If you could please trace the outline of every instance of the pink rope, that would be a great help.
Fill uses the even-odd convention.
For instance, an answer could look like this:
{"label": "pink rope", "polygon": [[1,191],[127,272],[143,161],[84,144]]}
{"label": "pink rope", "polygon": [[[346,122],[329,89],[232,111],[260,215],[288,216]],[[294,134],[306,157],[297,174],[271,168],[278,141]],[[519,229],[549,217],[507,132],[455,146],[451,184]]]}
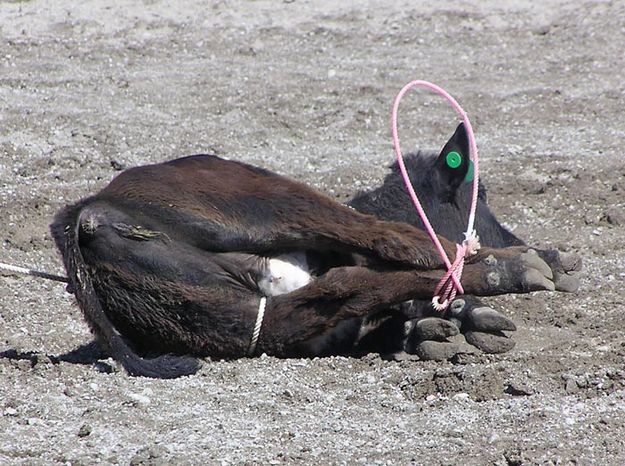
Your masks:
{"label": "pink rope", "polygon": [[[427,81],[415,80],[405,85],[400,91],[394,100],[391,118],[393,144],[402,176],[411,199],[420,216],[426,230],[437,249],[448,270],[435,289],[432,301],[434,308],[439,311],[445,310],[453,300],[457,294],[463,294],[464,290],[460,282],[465,258],[476,253],[480,246],[478,238],[474,229],[475,215],[477,203],[479,175],[478,152],[471,124],[468,117],[462,108],[453,97],[440,87]],[[472,186],[472,198],[466,232],[464,233],[465,239],[457,248],[456,257],[453,263],[451,263],[430,223],[424,210],[415,192],[406,169],[400,147],[397,126],[397,119],[399,104],[405,93],[414,87],[419,87],[429,89],[446,99],[461,118],[465,126],[468,135],[470,155],[474,168],[474,174]]]}

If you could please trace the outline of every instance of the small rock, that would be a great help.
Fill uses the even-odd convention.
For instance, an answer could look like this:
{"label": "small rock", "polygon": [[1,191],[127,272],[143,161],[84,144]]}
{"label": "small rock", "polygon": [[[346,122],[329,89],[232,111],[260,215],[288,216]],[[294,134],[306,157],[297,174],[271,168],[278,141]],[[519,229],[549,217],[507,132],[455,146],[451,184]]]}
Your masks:
{"label": "small rock", "polygon": [[528,387],[523,384],[516,382],[512,382],[505,388],[504,392],[513,396],[529,396],[534,394],[534,390]]}
{"label": "small rock", "polygon": [[166,457],[168,453],[167,449],[159,445],[154,445],[142,448],[134,455],[130,462],[130,466],[150,466],[163,465],[167,464]]}
{"label": "small rock", "polygon": [[126,165],[116,160],[112,159],[110,162],[111,168],[116,171],[121,171],[125,169],[126,167]]}
{"label": "small rock", "polygon": [[475,364],[479,362],[479,356],[474,353],[464,352],[460,352],[450,359],[452,363],[458,365],[464,365]]}
{"label": "small rock", "polygon": [[504,457],[507,465],[510,466],[519,466],[523,465],[525,460],[520,450],[511,450],[513,451],[508,451],[504,453]]}
{"label": "small rock", "polygon": [[140,394],[131,393],[127,396],[136,404],[146,406],[150,404],[152,400],[148,397],[144,395]]}
{"label": "small rock", "polygon": [[33,361],[33,365],[48,365],[52,364],[52,360],[51,359],[48,355],[39,353],[34,356]]}
{"label": "small rock", "polygon": [[28,371],[32,369],[33,365],[32,361],[29,359],[20,359],[16,361],[12,361],[12,364],[22,371]]}
{"label": "small rock", "polygon": [[579,392],[579,387],[577,383],[573,378],[570,378],[566,381],[565,390],[567,394],[574,394],[578,392]]}
{"label": "small rock", "polygon": [[618,226],[625,225],[625,209],[615,207],[611,207],[606,210],[601,219],[604,220],[609,224],[614,226]]}
{"label": "small rock", "polygon": [[549,34],[551,30],[551,25],[547,24],[546,25],[542,25],[535,27],[532,31],[534,34],[543,36]]}
{"label": "small rock", "polygon": [[594,213],[586,213],[584,216],[584,221],[586,225],[594,225],[598,223],[600,219],[600,217]]}
{"label": "small rock", "polygon": [[80,428],[77,435],[79,436],[77,437],[83,438],[88,436],[91,434],[92,430],[91,426],[90,426],[87,424],[83,424]]}

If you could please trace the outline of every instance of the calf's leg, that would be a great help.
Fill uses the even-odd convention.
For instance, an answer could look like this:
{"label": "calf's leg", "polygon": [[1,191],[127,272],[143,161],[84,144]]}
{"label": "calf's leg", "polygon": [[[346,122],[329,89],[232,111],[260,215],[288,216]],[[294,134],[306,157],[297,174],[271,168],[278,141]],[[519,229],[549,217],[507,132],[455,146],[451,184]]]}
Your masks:
{"label": "calf's leg", "polygon": [[[308,285],[285,295],[268,298],[266,315],[257,351],[281,356],[298,355],[307,355],[308,348],[307,343],[344,320],[356,317],[362,317],[387,309],[389,305],[398,304],[411,299],[429,297],[442,275],[442,271],[382,270],[354,266],[334,268]],[[485,295],[494,295],[515,292],[528,292],[553,288],[551,269],[533,253],[527,251],[527,247],[501,249],[486,249],[483,255],[465,266],[463,284],[467,293]]]}

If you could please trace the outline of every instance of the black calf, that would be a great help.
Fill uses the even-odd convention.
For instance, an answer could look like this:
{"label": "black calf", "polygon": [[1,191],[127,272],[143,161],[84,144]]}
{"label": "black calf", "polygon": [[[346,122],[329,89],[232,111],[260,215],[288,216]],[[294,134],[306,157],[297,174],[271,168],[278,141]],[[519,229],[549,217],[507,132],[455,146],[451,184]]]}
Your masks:
{"label": "black calf", "polygon": [[[157,377],[173,377],[197,371],[197,362],[186,355],[232,358],[265,353],[283,357],[350,353],[373,334],[367,331],[375,326],[392,330],[381,334],[405,346],[406,331],[396,332],[397,327],[410,330],[408,344],[414,334],[427,341],[427,335],[453,332],[453,326],[414,320],[414,299],[428,299],[445,268],[427,236],[403,217],[400,222],[382,220],[347,207],[303,185],[259,168],[210,156],[192,156],[157,165],[134,168],[123,172],[98,194],[66,208],[57,215],[51,229],[64,260],[70,286],[95,336],[130,374]],[[557,251],[537,253],[524,245],[502,248],[483,247],[466,265],[462,282],[468,294],[485,295],[555,289],[554,277],[569,272]],[[462,208],[458,178],[444,167],[434,167],[436,176],[446,176],[438,185],[445,201],[439,209]],[[461,131],[446,145],[463,156]],[[250,344],[262,308],[266,311],[258,340]],[[391,184],[383,199],[408,199]],[[442,243],[448,254],[456,253],[453,243],[443,238]]]}

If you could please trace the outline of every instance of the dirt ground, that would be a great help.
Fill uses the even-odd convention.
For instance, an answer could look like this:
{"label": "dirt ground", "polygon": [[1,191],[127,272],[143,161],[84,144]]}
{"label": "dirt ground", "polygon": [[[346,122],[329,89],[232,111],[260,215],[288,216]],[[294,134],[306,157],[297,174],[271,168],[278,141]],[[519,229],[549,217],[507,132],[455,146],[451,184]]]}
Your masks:
{"label": "dirt ground", "polygon": [[[99,189],[123,168],[205,151],[260,165],[305,181],[343,200],[358,190],[379,184],[393,158],[389,132],[389,109],[395,93],[410,79],[428,79],[445,87],[466,107],[474,124],[491,205],[502,221],[529,243],[579,252],[585,261],[582,285],[577,294],[538,293],[487,300],[517,323],[516,348],[507,354],[487,356],[470,350],[454,362],[384,361],[378,357],[283,360],[267,357],[226,362],[206,361],[198,375],[167,381],[132,378],[87,350],[59,362],[57,358],[92,340],[71,295],[55,282],[6,274],[0,276],[0,464],[426,464],[430,465],[625,464],[625,368],[624,299],[625,165],[622,150],[625,137],[625,2],[541,1],[378,1],[358,2],[286,0],[190,2],[155,0],[0,1],[0,261],[63,273],[47,227],[58,208]],[[453,112],[435,96],[412,93],[401,104],[401,132],[405,147],[439,150],[456,125]]]}

